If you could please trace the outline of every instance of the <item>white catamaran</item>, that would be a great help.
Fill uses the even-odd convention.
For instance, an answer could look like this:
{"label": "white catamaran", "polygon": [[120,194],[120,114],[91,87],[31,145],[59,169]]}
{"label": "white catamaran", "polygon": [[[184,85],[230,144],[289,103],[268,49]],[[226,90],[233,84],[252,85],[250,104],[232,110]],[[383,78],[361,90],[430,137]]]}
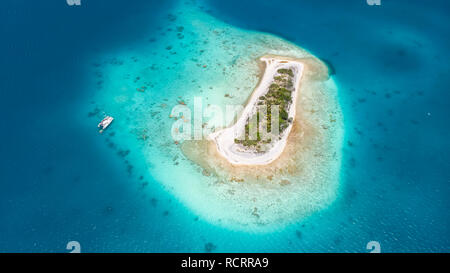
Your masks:
{"label": "white catamaran", "polygon": [[101,133],[111,124],[114,119],[114,118],[110,116],[106,116],[98,125],[98,128],[101,128],[99,132]]}

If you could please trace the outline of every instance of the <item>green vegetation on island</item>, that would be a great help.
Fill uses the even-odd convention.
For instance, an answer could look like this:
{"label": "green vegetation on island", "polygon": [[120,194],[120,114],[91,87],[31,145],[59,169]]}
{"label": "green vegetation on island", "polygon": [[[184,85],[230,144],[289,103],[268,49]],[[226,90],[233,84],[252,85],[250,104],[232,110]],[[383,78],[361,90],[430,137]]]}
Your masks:
{"label": "green vegetation on island", "polygon": [[[271,121],[272,117],[272,106],[277,105],[279,108],[279,114],[278,121],[279,129],[278,131],[280,135],[289,125],[292,121],[292,118],[289,118],[289,109],[292,103],[292,93],[294,90],[294,85],[293,81],[294,75],[293,69],[277,69],[277,75],[274,77],[273,81],[265,95],[259,97],[257,104],[257,109],[250,119],[248,117],[245,127],[245,136],[241,139],[236,138],[234,143],[241,144],[246,147],[253,147],[260,151],[261,149],[261,144],[266,144],[271,143],[274,137],[279,137],[272,134],[272,125]],[[266,107],[266,118],[260,116],[260,111],[257,111],[263,107]],[[254,125],[257,124],[256,133],[256,139],[250,137],[250,131],[255,131]],[[263,139],[261,135],[264,128],[269,136]]]}

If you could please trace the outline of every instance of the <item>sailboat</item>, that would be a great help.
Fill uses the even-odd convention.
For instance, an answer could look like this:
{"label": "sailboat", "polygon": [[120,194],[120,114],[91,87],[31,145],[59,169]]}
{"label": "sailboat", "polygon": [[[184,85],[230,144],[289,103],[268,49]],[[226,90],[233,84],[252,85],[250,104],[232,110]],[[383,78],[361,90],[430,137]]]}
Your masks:
{"label": "sailboat", "polygon": [[98,128],[102,128],[98,131],[101,133],[103,133],[104,130],[111,124],[114,119],[114,118],[110,116],[107,116],[98,124]]}

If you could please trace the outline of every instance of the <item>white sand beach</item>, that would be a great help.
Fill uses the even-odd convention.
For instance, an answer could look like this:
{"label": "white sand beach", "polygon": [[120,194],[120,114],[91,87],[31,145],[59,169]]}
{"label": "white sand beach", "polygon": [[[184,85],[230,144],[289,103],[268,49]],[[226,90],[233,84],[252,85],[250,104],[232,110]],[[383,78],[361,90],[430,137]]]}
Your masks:
{"label": "white sand beach", "polygon": [[244,132],[247,119],[254,113],[259,97],[266,94],[270,86],[273,82],[274,77],[279,69],[288,68],[292,69],[294,73],[294,90],[292,93],[292,103],[289,109],[289,118],[295,119],[296,106],[298,93],[303,72],[303,65],[300,61],[289,58],[284,58],[280,56],[272,56],[268,57],[262,57],[260,60],[265,63],[266,67],[262,78],[259,84],[255,89],[250,99],[235,124],[230,127],[220,130],[209,135],[209,138],[215,142],[219,154],[226,158],[231,163],[235,165],[265,165],[269,164],[278,158],[282,153],[286,145],[289,134],[292,128],[292,121],[289,125],[280,135],[280,138],[274,142],[273,146],[267,151],[261,153],[253,152],[249,150],[242,149],[241,145],[235,143],[235,139]]}

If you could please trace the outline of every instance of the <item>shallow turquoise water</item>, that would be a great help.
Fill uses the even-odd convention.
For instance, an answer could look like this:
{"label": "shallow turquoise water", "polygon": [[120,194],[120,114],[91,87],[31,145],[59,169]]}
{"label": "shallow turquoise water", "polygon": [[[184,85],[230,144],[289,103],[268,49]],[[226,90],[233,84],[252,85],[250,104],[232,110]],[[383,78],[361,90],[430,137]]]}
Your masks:
{"label": "shallow turquoise water", "polygon": [[[161,183],[154,176],[162,172],[153,167],[140,152],[144,148],[138,138],[146,114],[160,120],[171,108],[155,110],[166,97],[168,106],[175,103],[180,92],[177,71],[195,74],[189,65],[206,62],[211,58],[233,61],[233,56],[214,56],[214,52],[206,52],[195,61],[190,60],[200,52],[190,52],[188,48],[198,48],[189,43],[198,33],[177,34],[177,22],[190,14],[171,14],[178,1],[161,4],[144,2],[125,7],[121,1],[90,3],[75,11],[58,4],[60,15],[43,19],[46,6],[33,6],[17,1],[1,9],[6,26],[16,27],[16,33],[3,29],[10,42],[1,46],[7,51],[8,79],[1,81],[2,111],[17,114],[5,122],[2,151],[5,156],[1,173],[0,228],[0,251],[40,251],[63,252],[69,240],[79,240],[83,251],[96,252],[109,251],[190,252],[214,251],[227,252],[329,252],[365,252],[366,243],[373,240],[381,242],[382,251],[448,251],[450,245],[448,209],[450,191],[448,129],[448,48],[449,42],[448,5],[445,1],[425,5],[420,1],[384,1],[381,7],[368,7],[360,0],[343,5],[330,1],[286,1],[287,5],[274,4],[270,1],[224,1],[198,2],[199,10],[235,27],[278,35],[327,60],[335,69],[340,101],[344,113],[346,137],[338,198],[330,206],[299,222],[268,233],[245,232],[212,224],[170,193],[170,185]],[[95,109],[113,114],[117,119],[106,135],[99,137],[96,129]],[[150,69],[145,97],[135,91],[133,83],[146,66]],[[188,91],[197,86],[205,92],[217,81],[212,77],[210,82],[187,83]],[[158,153],[159,142],[151,155],[164,161],[174,160]],[[38,39],[33,33],[39,29],[48,29],[48,37]],[[52,27],[52,23],[67,20],[66,28]],[[149,106],[149,112],[142,113],[132,105]],[[152,63],[168,65],[153,73]],[[82,23],[69,23],[79,18],[81,12],[87,19]],[[130,14],[121,23],[114,18],[123,14]],[[18,122],[31,115],[32,121],[24,125]],[[156,124],[163,133],[170,123]],[[130,128],[135,128],[135,138],[128,138]],[[250,89],[257,79],[251,77],[247,83]],[[271,14],[268,20],[260,20],[260,14]],[[31,19],[18,23],[17,15]],[[102,26],[96,23],[100,17],[106,22]],[[39,24],[33,30],[33,18]],[[127,96],[115,96],[120,91]],[[245,99],[245,94],[235,100]]]}

